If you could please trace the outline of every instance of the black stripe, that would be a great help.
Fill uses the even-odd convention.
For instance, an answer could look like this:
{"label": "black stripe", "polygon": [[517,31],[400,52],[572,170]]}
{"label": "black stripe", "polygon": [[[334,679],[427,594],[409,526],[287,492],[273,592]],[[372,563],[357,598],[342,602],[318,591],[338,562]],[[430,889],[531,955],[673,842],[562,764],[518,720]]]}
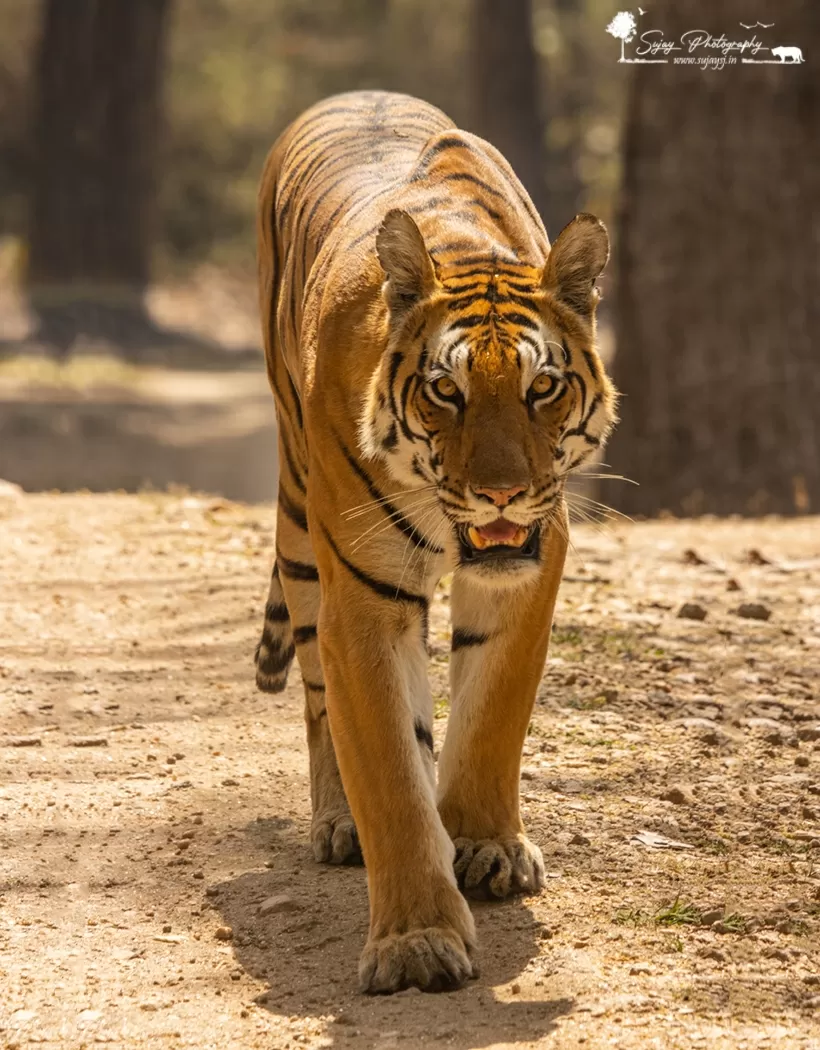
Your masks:
{"label": "black stripe", "polygon": [[418,742],[424,744],[432,754],[434,747],[434,743],[432,734],[430,730],[426,728],[420,720],[416,720],[414,727],[415,735]]}
{"label": "black stripe", "polygon": [[492,220],[497,222],[501,221],[502,217],[501,213],[492,208],[478,197],[468,199],[467,203],[484,211]]}
{"label": "black stripe", "polygon": [[582,353],[592,377],[595,382],[599,381],[599,375],[597,366],[593,354],[586,349],[582,349]]}
{"label": "black stripe", "polygon": [[286,463],[292,480],[301,493],[306,493],[306,487],[296,463],[283,430],[280,427],[279,434],[279,440]]}
{"label": "black stripe", "polygon": [[527,315],[516,312],[502,313],[498,315],[502,321],[518,325],[525,328],[536,331],[540,331],[539,324]]}
{"label": "black stripe", "polygon": [[533,312],[538,316],[538,308],[530,296],[522,296],[510,291],[506,296],[498,298],[502,302],[507,301],[512,302],[520,306]]}
{"label": "black stripe", "polygon": [[471,631],[467,629],[455,628],[452,634],[451,650],[454,652],[462,648],[479,646],[484,644],[491,639],[491,635],[484,633]]}
{"label": "black stripe", "polygon": [[308,530],[307,520],[304,508],[298,506],[290,497],[282,486],[279,487],[278,504],[279,508],[291,522],[299,528],[304,531]]}
{"label": "black stripe", "polygon": [[396,601],[402,601],[417,605],[425,614],[428,608],[428,601],[424,596],[415,594],[404,590],[399,587],[373,577],[356,566],[342,554],[324,524],[322,529],[329,544],[337,558],[357,580],[382,597]]}
{"label": "black stripe", "polygon": [[399,420],[400,426],[406,438],[412,442],[423,441],[427,441],[427,436],[424,432],[420,433],[415,432],[407,421],[406,405],[410,402],[410,388],[412,384],[418,385],[420,381],[419,375],[414,372],[408,375],[402,386],[400,401],[400,409]]}
{"label": "black stripe", "polygon": [[316,639],[317,635],[317,625],[305,625],[293,628],[293,638],[296,645],[304,644]]}
{"label": "black stripe", "polygon": [[391,452],[395,449],[398,443],[398,436],[395,422],[391,422],[387,432],[381,440],[381,446],[384,451]]}
{"label": "black stripe", "polygon": [[[307,680],[303,679],[303,683],[306,688],[311,691],[324,693],[327,689],[323,683],[314,683]],[[319,717],[326,712],[322,711]]]}
{"label": "black stripe", "polygon": [[272,603],[268,602],[265,607],[265,621],[275,623],[283,623],[289,621],[289,612],[286,603]]}
{"label": "black stripe", "polygon": [[388,392],[394,416],[398,416],[398,411],[394,395],[394,387],[398,372],[404,358],[402,351],[394,351],[390,360],[388,384]]}
{"label": "black stripe", "polygon": [[586,411],[587,391],[586,382],[580,374],[574,371],[567,371],[565,374],[565,378],[569,381],[574,381],[578,386],[581,396],[581,412],[582,414]]}
{"label": "black stripe", "polygon": [[291,644],[284,649],[277,650],[269,649],[267,657],[262,657],[260,652],[258,661],[258,665],[263,672],[270,675],[279,674],[287,670],[295,655],[295,646]]}
{"label": "black stripe", "polygon": [[[429,247],[429,250],[433,255],[467,251],[475,248],[475,243],[470,240],[464,239],[452,241]],[[476,263],[484,261],[488,261],[482,256],[471,256],[470,258]],[[467,260],[454,262],[446,264],[452,266],[458,266],[465,265]]]}
{"label": "black stripe", "polygon": [[[322,189],[318,194],[304,225],[304,239],[308,240],[310,228],[318,210],[330,194],[351,176],[349,171],[345,171],[340,175],[328,186]],[[379,181],[377,176],[366,177],[362,176],[356,182],[357,188],[372,184]],[[340,210],[342,210],[349,199],[350,192],[332,214],[331,219],[335,220]],[[323,239],[324,227],[319,240]]]}
{"label": "black stripe", "polygon": [[336,434],[336,439],[349,465],[365,485],[372,498],[380,501],[380,508],[392,521],[393,525],[406,535],[417,548],[422,548],[436,554],[443,554],[443,549],[433,544],[407,520],[405,516],[390,501],[385,499],[380,491],[354,457],[341,439]]}
{"label": "black stripe", "polygon": [[460,148],[473,152],[472,146],[459,137],[452,135],[443,137],[436,143],[425,151],[420,159],[418,168],[415,174],[412,176],[411,181],[418,181],[425,177],[426,171],[430,164],[439,154],[451,149],[456,149]]}
{"label": "black stripe", "polygon": [[493,196],[504,199],[504,195],[488,183],[471,173],[465,172],[455,172],[443,176],[442,181],[466,181],[478,186]]}
{"label": "black stripe", "polygon": [[297,148],[300,143],[304,140],[304,133],[314,124],[330,116],[337,114],[351,114],[360,112],[359,107],[340,104],[335,104],[326,108],[322,108],[307,117],[303,118],[300,122],[299,128],[296,134],[289,144],[288,151]]}
{"label": "black stripe", "polygon": [[461,295],[448,301],[447,306],[447,310],[454,311],[467,308],[477,302],[487,302],[489,299],[489,288],[485,286],[478,291],[472,294]]}
{"label": "black stripe", "polygon": [[316,153],[310,153],[299,160],[295,166],[290,167],[283,181],[277,188],[277,199],[282,205],[282,213],[286,214],[292,200],[299,191],[323,165],[330,166],[334,172],[338,172],[337,164],[358,152],[361,153],[361,143],[357,141],[351,142],[348,135],[343,142],[338,145],[335,151],[321,150]]}
{"label": "black stripe", "polygon": [[316,566],[311,564],[294,561],[286,558],[280,553],[277,558],[281,571],[282,575],[291,580],[317,582],[319,578]]}
{"label": "black stripe", "polygon": [[477,327],[488,322],[488,314],[472,314],[454,320],[448,327],[449,330],[456,330],[469,329]]}

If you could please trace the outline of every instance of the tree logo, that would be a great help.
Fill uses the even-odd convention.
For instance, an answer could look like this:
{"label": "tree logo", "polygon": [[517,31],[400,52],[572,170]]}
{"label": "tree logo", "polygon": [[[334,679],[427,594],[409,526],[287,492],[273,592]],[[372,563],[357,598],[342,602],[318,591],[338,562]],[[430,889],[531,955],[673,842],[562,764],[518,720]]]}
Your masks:
{"label": "tree logo", "polygon": [[[618,62],[623,63],[637,64],[642,63],[647,64],[668,63],[668,58],[648,58],[640,57],[626,58],[625,53],[625,44],[630,42],[634,39],[637,32],[637,23],[634,14],[629,11],[620,11],[614,17],[605,30],[621,42],[621,56]],[[638,10],[640,15],[646,14],[639,6]]]}
{"label": "tree logo", "polygon": [[621,40],[621,58],[618,60],[622,63],[632,61],[625,58],[624,47],[625,43],[631,41],[635,37],[637,30],[637,25],[634,15],[628,11],[622,11],[617,13],[607,27],[606,31],[615,38]]}

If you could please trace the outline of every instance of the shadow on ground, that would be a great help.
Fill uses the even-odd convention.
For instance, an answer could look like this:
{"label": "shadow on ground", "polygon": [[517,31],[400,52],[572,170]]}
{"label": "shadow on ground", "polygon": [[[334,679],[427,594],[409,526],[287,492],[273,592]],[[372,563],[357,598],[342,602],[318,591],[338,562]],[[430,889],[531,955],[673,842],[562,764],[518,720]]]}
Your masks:
{"label": "shadow on ground", "polygon": [[[446,1046],[467,1050],[503,1042],[538,1040],[555,1029],[557,1018],[572,1011],[572,999],[543,1001],[503,1000],[496,997],[495,986],[514,981],[538,953],[542,930],[523,901],[472,905],[478,929],[480,977],[460,991],[428,996],[413,989],[393,996],[369,997],[357,993],[357,962],[367,934],[368,905],[364,868],[319,866],[309,856],[308,847],[285,817],[255,822],[244,829],[257,847],[263,844],[273,852],[270,870],[251,872],[212,887],[208,894],[225,924],[233,930],[233,947],[236,960],[249,975],[267,982],[269,988],[255,1000],[274,1015],[325,1017],[335,1015],[326,1032],[337,1047],[354,1038],[369,1045],[390,1046],[395,1038],[413,1047]],[[292,910],[261,916],[258,905],[268,897],[286,894],[292,899]]]}

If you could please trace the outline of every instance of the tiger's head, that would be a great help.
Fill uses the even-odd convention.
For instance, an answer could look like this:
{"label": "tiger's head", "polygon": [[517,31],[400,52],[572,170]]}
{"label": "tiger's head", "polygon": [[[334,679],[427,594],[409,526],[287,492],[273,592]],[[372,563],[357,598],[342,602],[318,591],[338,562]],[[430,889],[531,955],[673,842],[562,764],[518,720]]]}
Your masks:
{"label": "tiger's head", "polygon": [[383,457],[396,480],[413,488],[433,485],[456,542],[460,568],[490,585],[524,580],[539,567],[541,529],[562,513],[564,483],[604,442],[614,422],[616,395],[595,349],[596,281],[608,261],[609,243],[605,226],[593,216],[581,213],[558,236],[542,268],[525,264],[508,250],[465,251],[449,262],[450,250],[429,250],[417,225],[406,211],[389,211],[377,236],[377,254],[385,276],[383,293],[387,308],[387,347],[367,393],[359,439],[366,456]]}

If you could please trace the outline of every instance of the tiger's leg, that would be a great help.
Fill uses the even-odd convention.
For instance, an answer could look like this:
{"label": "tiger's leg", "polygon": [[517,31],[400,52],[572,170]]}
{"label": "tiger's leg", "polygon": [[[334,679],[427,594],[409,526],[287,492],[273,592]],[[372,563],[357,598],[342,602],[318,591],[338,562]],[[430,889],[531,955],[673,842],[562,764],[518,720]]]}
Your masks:
{"label": "tiger's leg", "polygon": [[553,612],[566,551],[566,524],[543,531],[541,543],[545,547],[543,568],[536,582],[496,592],[489,601],[487,590],[457,572],[452,589],[451,715],[439,765],[438,807],[443,822],[456,846],[455,870],[460,884],[470,897],[503,897],[515,892],[536,892],[543,887],[544,871],[540,850],[525,837],[519,810],[520,760],[537,688],[544,667]]}
{"label": "tiger's leg", "polygon": [[361,863],[361,852],[355,826],[342,783],[328,721],[325,699],[325,679],[319,652],[318,629],[320,614],[320,591],[315,558],[307,527],[305,499],[290,495],[281,486],[278,510],[277,538],[279,567],[291,621],[294,644],[305,690],[305,714],[309,755],[312,810],[311,842],[315,859],[320,862],[341,863]]}
{"label": "tiger's leg", "polygon": [[425,655],[426,598],[391,587],[354,563],[356,555],[341,550],[318,523],[315,541],[322,582],[319,638],[327,688],[326,701],[342,777],[362,845],[367,870],[370,904],[370,933],[360,964],[360,984],[368,992],[390,992],[411,985],[431,990],[458,986],[475,973],[470,954],[475,939],[473,919],[453,875],[453,847],[437,813],[432,778],[432,757],[424,721],[427,700],[419,681]]}
{"label": "tiger's leg", "polygon": [[257,649],[257,685],[264,691],[279,692],[285,687],[289,667],[295,654],[299,662],[305,693],[305,716],[309,755],[312,813],[311,842],[315,860],[337,864],[361,862],[361,853],[355,827],[343,788],[326,715],[324,678],[319,655],[317,637],[320,596],[317,569],[308,531],[304,474],[294,450],[290,448],[280,430],[279,458],[281,473],[277,511],[277,553],[266,610],[262,638]]}

